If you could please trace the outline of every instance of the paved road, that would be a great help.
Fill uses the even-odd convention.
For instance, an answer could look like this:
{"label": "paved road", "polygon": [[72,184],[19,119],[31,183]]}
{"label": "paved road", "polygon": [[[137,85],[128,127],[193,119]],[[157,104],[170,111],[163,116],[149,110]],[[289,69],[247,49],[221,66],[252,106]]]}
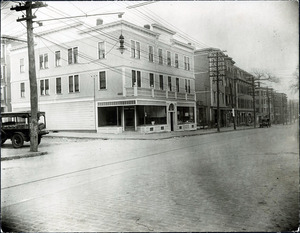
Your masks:
{"label": "paved road", "polygon": [[[154,231],[278,231],[295,230],[298,225],[298,196],[299,175],[298,136],[295,125],[259,129],[154,141],[125,140],[93,140],[45,139],[39,149],[47,150],[48,154],[44,156],[1,162],[1,212],[4,230],[27,231]],[[1,150],[10,150],[8,145]]]}

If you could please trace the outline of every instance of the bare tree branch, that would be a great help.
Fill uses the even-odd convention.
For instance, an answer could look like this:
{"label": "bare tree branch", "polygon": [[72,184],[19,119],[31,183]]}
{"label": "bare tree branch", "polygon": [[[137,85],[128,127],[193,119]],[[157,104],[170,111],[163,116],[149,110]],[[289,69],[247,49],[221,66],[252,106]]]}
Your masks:
{"label": "bare tree branch", "polygon": [[299,65],[296,69],[296,70],[293,74],[293,80],[291,82],[290,87],[289,87],[292,92],[297,93],[299,90]]}
{"label": "bare tree branch", "polygon": [[259,69],[254,69],[253,68],[252,73],[255,77],[255,81],[266,81],[276,83],[280,83],[280,78],[279,78],[273,74],[271,72]]}

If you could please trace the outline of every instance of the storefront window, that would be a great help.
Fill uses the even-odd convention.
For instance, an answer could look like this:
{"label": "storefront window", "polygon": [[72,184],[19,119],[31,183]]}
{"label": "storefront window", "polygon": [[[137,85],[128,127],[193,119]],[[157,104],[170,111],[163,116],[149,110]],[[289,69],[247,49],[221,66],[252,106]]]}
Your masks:
{"label": "storefront window", "polygon": [[177,107],[178,124],[190,123],[194,123],[195,122],[194,119],[194,108],[192,107]]}
{"label": "storefront window", "polygon": [[99,107],[98,110],[98,127],[105,126],[120,126],[121,124],[121,107]]}
{"label": "storefront window", "polygon": [[165,124],[167,123],[166,106],[137,106],[137,124],[138,126],[145,125],[150,125],[155,124],[153,125]]}

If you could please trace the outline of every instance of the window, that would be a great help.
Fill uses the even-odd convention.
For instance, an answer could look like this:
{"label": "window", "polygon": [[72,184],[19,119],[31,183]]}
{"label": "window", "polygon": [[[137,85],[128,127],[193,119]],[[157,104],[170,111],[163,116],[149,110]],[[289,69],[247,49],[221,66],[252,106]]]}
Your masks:
{"label": "window", "polygon": [[187,79],[185,79],[185,92],[189,91],[188,90],[187,85]]}
{"label": "window", "polygon": [[20,94],[23,99],[25,96],[25,83],[20,83]]}
{"label": "window", "polygon": [[150,85],[150,87],[154,87],[154,74],[153,73],[149,73]]}
{"label": "window", "polygon": [[213,102],[216,103],[216,92],[214,90],[213,95]]}
{"label": "window", "polygon": [[191,93],[190,82],[190,80],[188,80],[188,93]]}
{"label": "window", "polygon": [[180,89],[179,82],[179,78],[176,78],[176,91],[179,92],[179,87]]}
{"label": "window", "polygon": [[185,55],[184,60],[184,64],[185,70],[190,70],[189,57],[186,57]]}
{"label": "window", "polygon": [[168,83],[169,91],[172,91],[172,81],[171,76],[168,76]]}
{"label": "window", "polygon": [[121,121],[122,117],[121,116],[122,108],[120,107],[99,107],[98,110],[98,127],[107,126],[121,126]]}
{"label": "window", "polygon": [[5,44],[2,44],[1,51],[1,58],[5,58]]}
{"label": "window", "polygon": [[5,79],[5,73],[6,75],[5,70],[5,66],[3,66],[5,65],[1,66],[1,79]]}
{"label": "window", "polygon": [[61,66],[61,56],[60,51],[56,51],[55,54],[55,66],[57,67]]}
{"label": "window", "polygon": [[161,90],[163,90],[164,89],[163,76],[164,75],[159,75],[160,89]]}
{"label": "window", "polygon": [[69,76],[69,93],[78,92],[79,92],[79,76],[77,75],[73,75],[75,76]]}
{"label": "window", "polygon": [[56,78],[56,94],[61,94],[62,92],[61,82],[61,78],[59,77],[60,78]]}
{"label": "window", "polygon": [[74,62],[74,64],[78,63],[78,47],[76,47],[68,49],[68,64],[73,64]]}
{"label": "window", "polygon": [[[153,125],[153,124],[157,125],[166,124],[167,122],[167,113],[166,106],[149,106],[145,105],[147,106],[136,106],[137,118],[137,124],[138,126],[143,125]],[[146,114],[146,118],[145,116]]]}
{"label": "window", "polygon": [[98,59],[104,59],[106,56],[105,47],[105,43],[103,42],[98,42]]}
{"label": "window", "polygon": [[5,97],[4,92],[4,87],[1,87],[1,99],[3,102],[4,99],[4,95]]}
{"label": "window", "polygon": [[158,49],[159,63],[159,64],[163,65],[163,56],[162,49]]}
{"label": "window", "polygon": [[20,73],[24,73],[25,72],[24,59],[23,57],[21,60],[20,58]]}
{"label": "window", "polygon": [[40,95],[49,95],[49,79],[42,79],[44,80],[40,80]]}
{"label": "window", "polygon": [[175,54],[175,68],[179,68],[178,55],[179,54]]}
{"label": "window", "polygon": [[45,69],[49,68],[48,65],[48,54],[44,54],[44,67]]}
{"label": "window", "polygon": [[195,120],[194,113],[194,108],[192,107],[177,107],[177,114],[178,124],[189,123],[194,123],[194,118]]}
{"label": "window", "polygon": [[132,70],[132,86],[133,88],[136,84],[138,86],[136,87],[141,87],[141,72],[139,71]]}
{"label": "window", "polygon": [[149,46],[149,61],[152,62],[155,60],[153,59],[154,57],[154,53],[153,46]]}
{"label": "window", "polygon": [[44,69],[48,68],[48,54],[43,54],[39,56],[39,65],[40,69]]}
{"label": "window", "polygon": [[167,51],[167,65],[170,66],[171,66],[171,52],[169,51]]}
{"label": "window", "polygon": [[107,88],[106,83],[106,73],[105,71],[101,71],[100,73],[99,71],[99,89],[102,90]]}
{"label": "window", "polygon": [[131,41],[131,57],[135,58],[140,59],[140,43],[136,41],[132,40]]}

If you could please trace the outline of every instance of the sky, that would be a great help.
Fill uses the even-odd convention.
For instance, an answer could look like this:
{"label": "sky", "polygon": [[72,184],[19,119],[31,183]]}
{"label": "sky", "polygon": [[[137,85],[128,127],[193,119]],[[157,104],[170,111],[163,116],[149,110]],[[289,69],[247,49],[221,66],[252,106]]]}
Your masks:
{"label": "sky", "polygon": [[[159,23],[177,32],[177,36],[186,39],[200,49],[210,47],[219,48],[227,51],[228,56],[232,57],[237,66],[251,73],[255,69],[265,70],[274,74],[282,81],[278,84],[270,84],[279,92],[285,92],[291,98],[298,98],[298,93],[294,94],[289,90],[289,86],[292,81],[294,72],[299,63],[299,23],[298,2],[294,1],[162,1],[158,2],[118,1],[70,1],[60,2],[44,1],[48,6],[37,10],[36,15],[38,20],[58,18],[77,15],[86,15],[110,12],[124,12],[123,19],[141,26],[146,24]],[[25,26],[15,20],[23,14],[10,10],[11,2],[1,3],[1,34],[17,36],[26,34]],[[102,18],[105,23],[119,20],[117,15],[77,18],[95,26],[96,18]],[[50,27],[58,26],[67,20],[54,20],[56,21],[43,22],[44,26],[40,27],[36,24],[35,31],[44,30]]]}

